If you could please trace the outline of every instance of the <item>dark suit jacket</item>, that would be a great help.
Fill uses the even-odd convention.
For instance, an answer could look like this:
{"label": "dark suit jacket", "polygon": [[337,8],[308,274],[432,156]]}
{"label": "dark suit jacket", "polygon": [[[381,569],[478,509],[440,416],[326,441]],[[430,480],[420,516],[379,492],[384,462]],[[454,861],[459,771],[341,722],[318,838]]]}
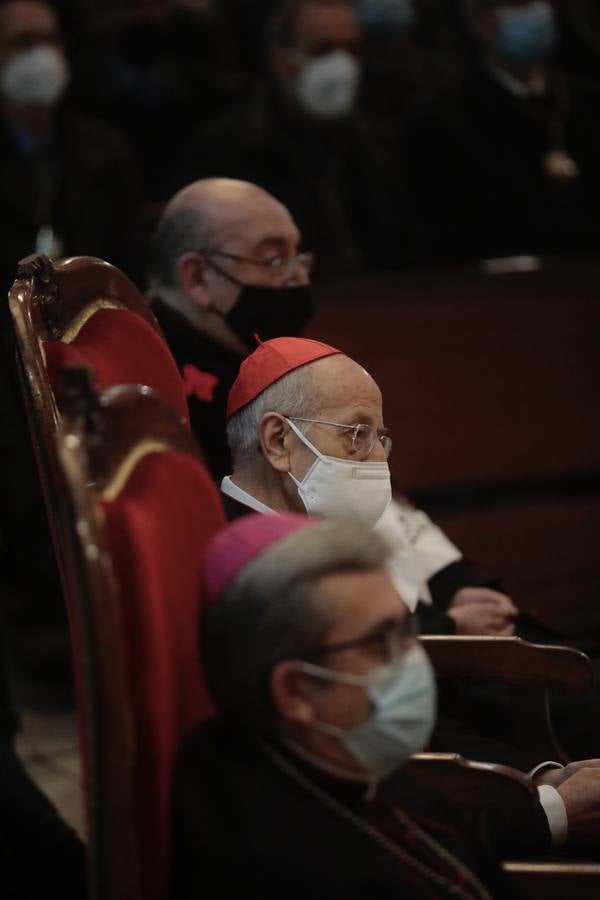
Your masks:
{"label": "dark suit jacket", "polygon": [[66,111],[58,113],[52,140],[44,149],[28,155],[20,149],[18,139],[0,119],[0,165],[2,172],[0,187],[0,228],[2,235],[0,250],[0,279],[6,290],[13,281],[18,260],[34,251],[36,234],[41,226],[51,226],[62,239],[65,256],[87,254],[100,257],[130,270],[135,253],[132,237],[139,198],[137,174],[128,145],[121,135],[101,122]]}
{"label": "dark suit jacket", "polygon": [[[204,895],[208,900],[231,898],[256,898],[262,900],[328,900],[339,897],[348,900],[380,900],[445,897],[449,894],[424,882],[412,869],[280,769],[253,739],[213,719],[196,729],[185,743],[176,767],[173,807],[173,899],[178,900]],[[363,800],[364,788],[325,775],[276,748],[302,775],[353,814],[390,834],[390,803],[400,808],[482,880],[495,899],[512,895],[500,871],[479,845],[464,832],[447,806],[438,797],[399,774],[387,782],[379,802],[367,803]],[[394,834],[400,844],[423,859],[420,844],[404,843],[406,834]]]}
{"label": "dark suit jacket", "polygon": [[241,361],[240,357],[196,329],[177,311],[155,296],[152,301],[152,308],[158,320],[182,376],[188,403],[191,427],[205,455],[206,461],[214,478],[219,481],[231,471],[231,459],[225,432],[225,413],[228,394],[238,374]]}
{"label": "dark suit jacket", "polygon": [[[600,247],[600,216],[598,212],[598,155],[600,148],[596,94],[582,83],[569,82],[558,72],[549,71],[546,94],[526,99],[516,96],[480,65],[473,65],[465,80],[450,98],[422,113],[408,134],[405,149],[414,184],[424,211],[430,214],[429,233],[434,255],[445,261],[528,254],[593,251]],[[544,168],[544,157],[559,140],[555,123],[564,120],[564,149],[574,158],[580,169],[580,176],[570,182],[548,176]]]}
{"label": "dark suit jacket", "polygon": [[56,810],[31,779],[7,740],[0,738],[0,872],[0,896],[5,900],[32,900],[39,897],[60,897],[66,900],[84,900],[87,893],[87,880],[85,847],[74,832],[59,816]]}
{"label": "dark suit jacket", "polygon": [[165,196],[197,178],[219,176],[240,178],[260,185],[287,206],[301,231],[305,248],[317,252],[316,270],[321,274],[334,275],[366,267],[394,267],[411,255],[407,249],[412,243],[413,193],[405,187],[403,167],[398,154],[372,121],[358,114],[335,124],[325,124],[287,109],[274,90],[263,84],[240,105],[218,120],[200,128],[192,137],[173,167],[176,177],[165,190]]}

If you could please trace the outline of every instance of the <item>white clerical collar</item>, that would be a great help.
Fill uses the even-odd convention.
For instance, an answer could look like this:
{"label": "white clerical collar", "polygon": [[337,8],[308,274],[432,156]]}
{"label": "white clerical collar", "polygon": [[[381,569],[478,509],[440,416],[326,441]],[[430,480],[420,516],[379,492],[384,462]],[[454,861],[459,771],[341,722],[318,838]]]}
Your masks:
{"label": "white clerical collar", "polygon": [[513,77],[505,70],[495,65],[490,61],[486,61],[485,67],[490,75],[507,90],[512,94],[521,98],[538,97],[543,96],[546,90],[546,77],[544,71],[540,68],[534,70],[533,77],[530,83],[526,85],[517,79]]}
{"label": "white clerical collar", "polygon": [[233,482],[230,476],[225,476],[221,483],[221,491],[232,499],[253,510],[259,513],[269,515],[277,515],[278,513],[257,499]]}

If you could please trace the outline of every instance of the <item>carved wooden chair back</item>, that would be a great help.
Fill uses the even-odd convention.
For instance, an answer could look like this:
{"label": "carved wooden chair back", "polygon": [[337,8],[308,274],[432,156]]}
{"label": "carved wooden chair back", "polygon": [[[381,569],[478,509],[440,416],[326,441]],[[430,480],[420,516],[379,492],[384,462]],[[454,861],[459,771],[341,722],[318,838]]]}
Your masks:
{"label": "carved wooden chair back", "polygon": [[[412,778],[443,796],[471,832],[478,834],[485,845],[490,845],[492,822],[498,818],[519,828],[519,821],[530,821],[535,807],[538,803],[537,792],[525,774],[508,767],[469,761],[456,754],[423,753],[414,755],[406,768]],[[562,900],[566,897],[575,897],[579,900],[596,900],[600,891],[600,864],[596,862],[560,860],[545,861],[504,861],[503,868],[515,887],[518,896],[526,900]]]}
{"label": "carved wooden chair back", "polygon": [[537,791],[527,776],[521,772],[503,765],[469,761],[458,754],[432,753],[423,753],[412,756],[406,769],[412,778],[432,789],[445,798],[473,833],[477,833],[484,844],[490,845],[489,830],[491,818],[507,821],[525,820],[538,802]]}
{"label": "carved wooden chair back", "polygon": [[57,399],[62,418],[56,434],[57,461],[63,489],[60,511],[64,544],[63,559],[72,589],[67,596],[78,680],[85,758],[90,841],[90,871],[93,900],[164,900],[167,895],[167,856],[171,767],[182,736],[212,710],[200,674],[197,649],[197,620],[201,601],[200,560],[206,541],[226,522],[218,494],[200,459],[194,439],[179,417],[148,388],[122,385],[97,395],[85,368],[66,369]]}
{"label": "carved wooden chair back", "polygon": [[568,647],[531,644],[517,637],[483,637],[423,635],[422,640],[439,678],[465,678],[492,679],[503,682],[509,688],[515,736],[538,759],[553,759],[564,762],[570,761],[554,731],[550,714],[549,695],[551,688],[557,688],[577,694],[585,694],[593,685],[593,668],[590,660],[583,652]]}
{"label": "carved wooden chair back", "polygon": [[43,428],[53,434],[58,419],[53,387],[63,366],[69,364],[91,365],[100,390],[116,384],[143,384],[152,387],[182,416],[187,418],[187,406],[184,392],[176,365],[165,343],[159,326],[144,297],[123,272],[106,262],[92,257],[73,257],[52,262],[48,257],[38,254],[22,260],[17,267],[17,276],[9,294],[9,303],[14,325],[18,354],[27,384],[27,392],[33,412]]}

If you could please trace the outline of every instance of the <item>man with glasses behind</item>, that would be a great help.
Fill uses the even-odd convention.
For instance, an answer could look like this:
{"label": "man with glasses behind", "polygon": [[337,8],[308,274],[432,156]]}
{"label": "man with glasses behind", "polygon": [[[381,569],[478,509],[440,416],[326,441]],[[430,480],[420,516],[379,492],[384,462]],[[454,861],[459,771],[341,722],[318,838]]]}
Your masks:
{"label": "man with glasses behind", "polygon": [[221,477],[231,470],[224,430],[226,399],[242,361],[256,345],[256,336],[262,340],[300,332],[312,314],[310,289],[311,253],[299,252],[301,235],[286,207],[257,185],[226,178],[211,178],[194,182],[177,193],[167,205],[153,236],[149,269],[149,288],[154,310],[183,377],[190,410],[191,425],[215,477]]}

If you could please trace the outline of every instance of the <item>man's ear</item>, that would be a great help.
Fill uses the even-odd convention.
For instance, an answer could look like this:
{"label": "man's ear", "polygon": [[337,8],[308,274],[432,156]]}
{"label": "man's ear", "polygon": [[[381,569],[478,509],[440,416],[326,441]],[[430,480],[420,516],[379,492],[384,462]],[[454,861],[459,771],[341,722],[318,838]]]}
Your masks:
{"label": "man's ear", "polygon": [[262,416],[258,428],[258,439],[264,456],[273,468],[281,472],[290,472],[289,442],[290,438],[290,428],[284,417],[278,413],[268,412]]}
{"label": "man's ear", "polygon": [[189,251],[182,254],[177,261],[177,278],[180,289],[193,303],[204,308],[210,308],[210,299],[206,284],[206,276],[207,266],[204,257],[197,252]]}
{"label": "man's ear", "polygon": [[269,683],[270,694],[278,715],[287,722],[303,725],[310,725],[316,717],[311,699],[311,694],[306,676],[298,670],[294,662],[289,660],[278,663],[271,672]]}

